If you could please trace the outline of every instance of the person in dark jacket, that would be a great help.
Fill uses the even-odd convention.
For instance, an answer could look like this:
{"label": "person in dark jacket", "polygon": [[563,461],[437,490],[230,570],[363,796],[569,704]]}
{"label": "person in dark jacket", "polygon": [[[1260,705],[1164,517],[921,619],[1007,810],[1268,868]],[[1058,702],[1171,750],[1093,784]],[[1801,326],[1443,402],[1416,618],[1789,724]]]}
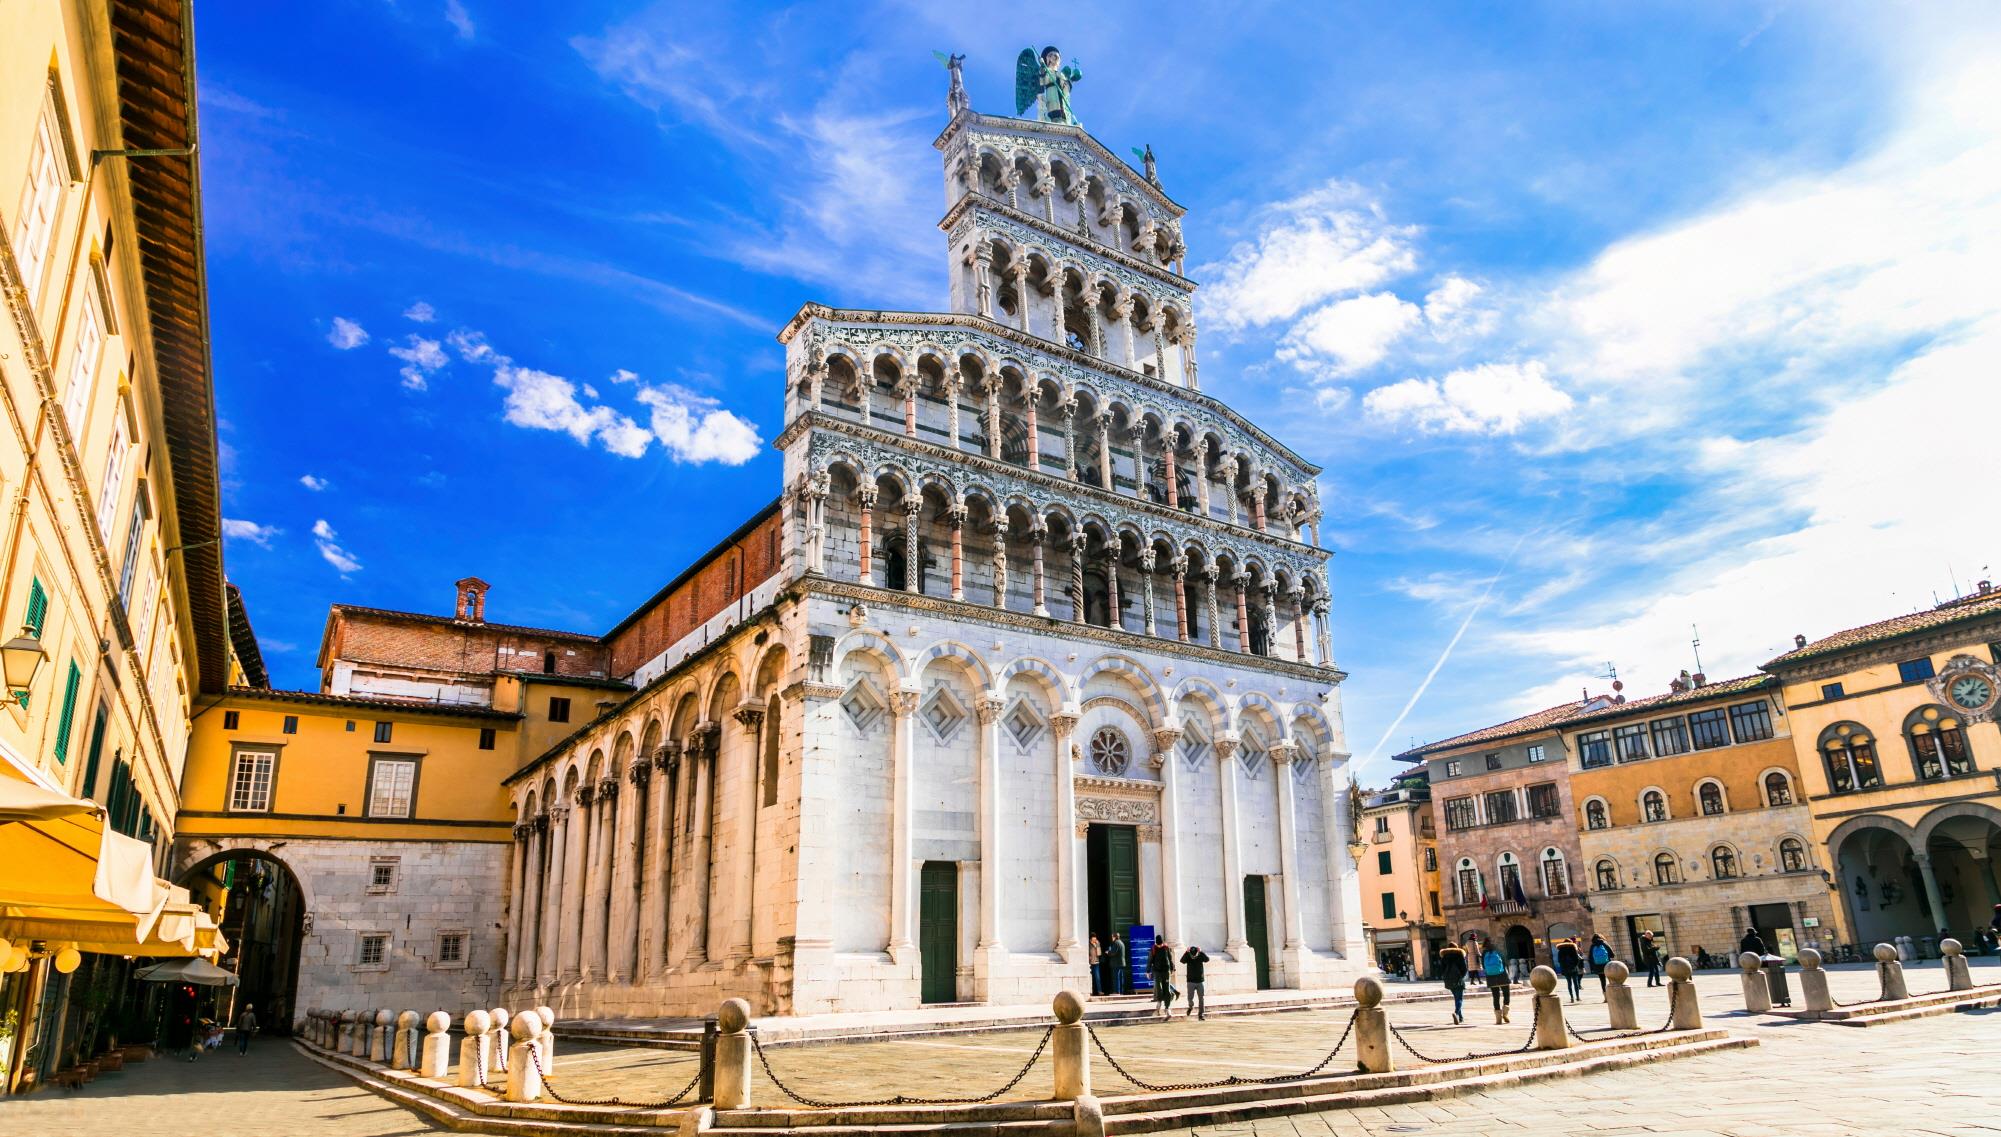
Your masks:
{"label": "person in dark jacket", "polygon": [[1088,940],[1088,966],[1091,984],[1091,995],[1095,997],[1104,994],[1103,973],[1103,948],[1097,936],[1093,933]]}
{"label": "person in dark jacket", "polygon": [[1180,957],[1187,991],[1187,1000],[1184,1018],[1191,1015],[1206,1020],[1206,1000],[1205,965],[1209,958],[1197,945],[1191,943]]}
{"label": "person in dark jacket", "polygon": [[1558,942],[1553,950],[1556,969],[1564,978],[1571,1003],[1576,1003],[1581,999],[1582,967],[1582,956],[1574,940],[1566,939]]}
{"label": "person in dark jacket", "polygon": [[1121,934],[1115,930],[1106,949],[1108,970],[1109,972],[1106,995],[1122,995],[1130,993],[1127,983],[1129,972],[1128,948]]}
{"label": "person in dark jacket", "polygon": [[1594,934],[1586,950],[1586,962],[1591,974],[1597,978],[1601,987],[1601,996],[1603,996],[1607,985],[1605,970],[1612,958],[1609,945],[1600,934]]}
{"label": "person in dark jacket", "polygon": [[1157,940],[1149,954],[1147,964],[1155,1004],[1161,1017],[1171,1019],[1171,1004],[1175,994],[1173,985],[1174,959],[1171,949],[1164,940]]}
{"label": "person in dark jacket", "polygon": [[1482,943],[1480,958],[1482,974],[1488,986],[1493,1004],[1496,1024],[1506,1024],[1509,1020],[1509,1004],[1511,999],[1510,982],[1505,959],[1490,939]]}
{"label": "person in dark jacket", "polygon": [[1455,1025],[1463,1024],[1463,1002],[1465,982],[1469,970],[1465,951],[1455,944],[1448,944],[1440,951],[1437,967],[1438,976],[1453,998],[1453,1021]]}
{"label": "person in dark jacket", "polygon": [[1647,974],[1648,978],[1647,986],[1652,987],[1660,986],[1662,963],[1660,949],[1651,931],[1642,932],[1637,949],[1638,961]]}
{"label": "person in dark jacket", "polygon": [[1755,928],[1749,928],[1740,942],[1739,947],[1739,954],[1747,952],[1754,953],[1762,957],[1766,954],[1766,944]]}

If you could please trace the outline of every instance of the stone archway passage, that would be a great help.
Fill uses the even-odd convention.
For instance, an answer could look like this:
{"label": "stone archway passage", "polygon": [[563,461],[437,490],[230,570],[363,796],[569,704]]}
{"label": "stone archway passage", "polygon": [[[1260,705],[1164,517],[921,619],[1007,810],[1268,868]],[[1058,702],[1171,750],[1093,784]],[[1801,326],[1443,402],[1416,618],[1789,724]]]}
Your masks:
{"label": "stone archway passage", "polygon": [[[252,850],[225,850],[208,856],[181,872],[175,881],[216,920],[230,948],[216,963],[239,977],[236,989],[217,989],[221,1001],[214,1009],[230,1019],[244,1005],[254,1006],[265,1031],[286,1032],[300,1011],[297,1004],[301,949],[307,927],[307,898],[291,867],[272,855]],[[176,1007],[167,1005],[164,1027],[169,1041],[187,1025],[176,1020]]]}

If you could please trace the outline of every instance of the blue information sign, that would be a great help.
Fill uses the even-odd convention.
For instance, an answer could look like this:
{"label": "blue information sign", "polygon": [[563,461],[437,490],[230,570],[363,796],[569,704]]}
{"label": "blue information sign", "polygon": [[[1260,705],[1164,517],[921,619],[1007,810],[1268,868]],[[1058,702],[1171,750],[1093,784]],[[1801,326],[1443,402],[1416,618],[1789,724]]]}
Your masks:
{"label": "blue information sign", "polygon": [[1129,960],[1130,984],[1134,991],[1151,990],[1151,979],[1147,969],[1147,962],[1153,948],[1156,935],[1155,928],[1150,925],[1131,925],[1126,931]]}

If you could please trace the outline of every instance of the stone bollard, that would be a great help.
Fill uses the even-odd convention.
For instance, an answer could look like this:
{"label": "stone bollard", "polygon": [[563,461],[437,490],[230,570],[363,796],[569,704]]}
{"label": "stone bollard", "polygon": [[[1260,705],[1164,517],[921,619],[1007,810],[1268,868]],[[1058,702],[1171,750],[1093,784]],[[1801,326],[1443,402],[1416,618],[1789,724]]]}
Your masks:
{"label": "stone bollard", "polygon": [[510,1059],[506,1083],[505,1100],[512,1102],[533,1102],[542,1095],[542,1082],[532,1053],[536,1037],[540,1032],[540,1024],[534,1012],[528,1011],[513,1017],[509,1026],[509,1032],[514,1041],[509,1048]]}
{"label": "stone bollard", "polygon": [[416,1012],[407,1010],[400,1013],[397,1017],[389,1065],[396,1070],[409,1070],[414,1068],[411,1054],[420,1019]]}
{"label": "stone bollard", "polygon": [[375,1012],[362,1010],[351,1012],[352,1023],[350,1028],[351,1042],[350,1053],[357,1058],[365,1058],[368,1052],[369,1038],[373,1028]]}
{"label": "stone bollard", "polygon": [[552,1009],[546,1006],[539,1006],[534,1009],[542,1027],[539,1052],[542,1059],[544,1074],[552,1072],[555,1067],[553,1025],[556,1017]]}
{"label": "stone bollard", "polygon": [[1770,1012],[1772,1008],[1769,983],[1762,970],[1762,957],[1756,952],[1744,952],[1739,957],[1740,981],[1747,1012],[1756,1014]]}
{"label": "stone bollard", "polygon": [[1629,966],[1618,960],[1611,960],[1606,965],[1604,971],[1606,981],[1605,996],[1611,1029],[1638,1029],[1638,1024],[1632,990],[1627,984],[1630,974]]}
{"label": "stone bollard", "polygon": [[490,1068],[490,1048],[495,1040],[492,1035],[493,1019],[486,1010],[475,1010],[464,1016],[462,1026],[464,1033],[459,1050],[457,1085],[467,1088],[475,1088],[481,1085],[484,1073]]}
{"label": "stone bollard", "polygon": [[369,1036],[368,1060],[372,1062],[383,1063],[388,1062],[392,1030],[395,1014],[392,1010],[384,1008],[376,1012],[373,1018],[373,1028]]}
{"label": "stone bollard", "polygon": [[1385,993],[1381,981],[1373,976],[1364,975],[1354,982],[1353,993],[1358,1005],[1355,1015],[1354,1030],[1359,1070],[1368,1073],[1386,1073],[1394,1069],[1386,1013],[1379,1007]]}
{"label": "stone bollard", "polygon": [[1539,965],[1530,974],[1530,984],[1536,993],[1534,997],[1534,1011],[1536,1018],[1534,1046],[1541,1051],[1569,1048],[1570,1041],[1565,1022],[1561,998],[1554,994],[1558,979],[1554,970],[1546,965]]}
{"label": "stone bollard", "polygon": [[749,1007],[745,999],[731,998],[721,1004],[718,1014],[718,1033],[716,1049],[714,1092],[712,1106],[717,1111],[748,1108],[751,1054],[750,1037],[747,1030]]}
{"label": "stone bollard", "polygon": [[310,1037],[314,1044],[324,1048],[326,1044],[326,1011],[316,1008],[312,1012],[311,1032]]}
{"label": "stone bollard", "polygon": [[346,1012],[333,1012],[330,1017],[332,1048],[336,1053],[348,1053],[350,1044]]}
{"label": "stone bollard", "polygon": [[451,1059],[450,1035],[451,1015],[441,1010],[432,1013],[425,1021],[426,1032],[422,1040],[422,1052],[419,1067],[420,1076],[441,1081],[448,1078]]}
{"label": "stone bollard", "polygon": [[1703,1028],[1703,1021],[1696,991],[1692,982],[1693,969],[1685,958],[1673,957],[1668,960],[1666,971],[1669,978],[1669,996],[1671,1012],[1671,1028],[1675,1030],[1699,1030]]}
{"label": "stone bollard", "polygon": [[1799,952],[1800,973],[1799,980],[1802,990],[1805,1011],[1813,1014],[1826,1013],[1834,1008],[1829,990],[1827,975],[1822,966],[1822,958],[1819,951],[1807,947]]}
{"label": "stone bollard", "polygon": [[509,1072],[509,1063],[508,1058],[511,1015],[506,1009],[496,1008],[490,1011],[492,1035],[492,1042],[487,1056],[491,1064],[491,1068],[503,1074]]}
{"label": "stone bollard", "polygon": [[1897,947],[1889,943],[1879,943],[1874,949],[1880,988],[1879,1001],[1907,1000],[1909,996]]}
{"label": "stone bollard", "polygon": [[1052,1011],[1057,1021],[1051,1040],[1054,1091],[1052,1100],[1073,1101],[1092,1094],[1086,1027],[1081,1022],[1084,1006],[1081,997],[1069,990],[1059,992],[1052,1000]]}
{"label": "stone bollard", "polygon": [[1939,950],[1944,961],[1948,980],[1948,989],[1953,991],[1970,990],[1974,987],[1969,965],[1964,955],[1963,945],[1956,939],[1948,938],[1940,941]]}

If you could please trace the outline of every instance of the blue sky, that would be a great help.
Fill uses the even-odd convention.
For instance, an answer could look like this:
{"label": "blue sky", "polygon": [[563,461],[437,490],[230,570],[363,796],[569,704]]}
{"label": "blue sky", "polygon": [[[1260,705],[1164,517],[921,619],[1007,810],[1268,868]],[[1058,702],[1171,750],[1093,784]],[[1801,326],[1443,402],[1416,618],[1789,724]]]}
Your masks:
{"label": "blue sky", "polygon": [[280,686],[314,686],[313,655],[329,602],[448,611],[450,581],[471,573],[493,582],[492,619],[604,630],[777,491],[782,352],[773,334],[801,303],[942,308],[942,180],[931,141],[946,119],[935,49],[963,51],[975,107],[1005,113],[1018,49],[1053,42],[1083,67],[1078,114],[1114,152],[1151,142],[1167,189],[1185,205],[1205,385],[1321,463],[1350,747],[1379,781],[1394,750],[1605,686],[1606,662],[1640,695],[1692,665],[1691,625],[1711,676],[1740,675],[1791,641],[1923,605],[2001,566],[1991,516],[2001,468],[1991,429],[2001,405],[2001,24],[1990,7],[1754,4],[1294,5],[548,5],[461,0],[255,5],[232,0],[197,9],[209,273],[230,537],[227,553]]}

